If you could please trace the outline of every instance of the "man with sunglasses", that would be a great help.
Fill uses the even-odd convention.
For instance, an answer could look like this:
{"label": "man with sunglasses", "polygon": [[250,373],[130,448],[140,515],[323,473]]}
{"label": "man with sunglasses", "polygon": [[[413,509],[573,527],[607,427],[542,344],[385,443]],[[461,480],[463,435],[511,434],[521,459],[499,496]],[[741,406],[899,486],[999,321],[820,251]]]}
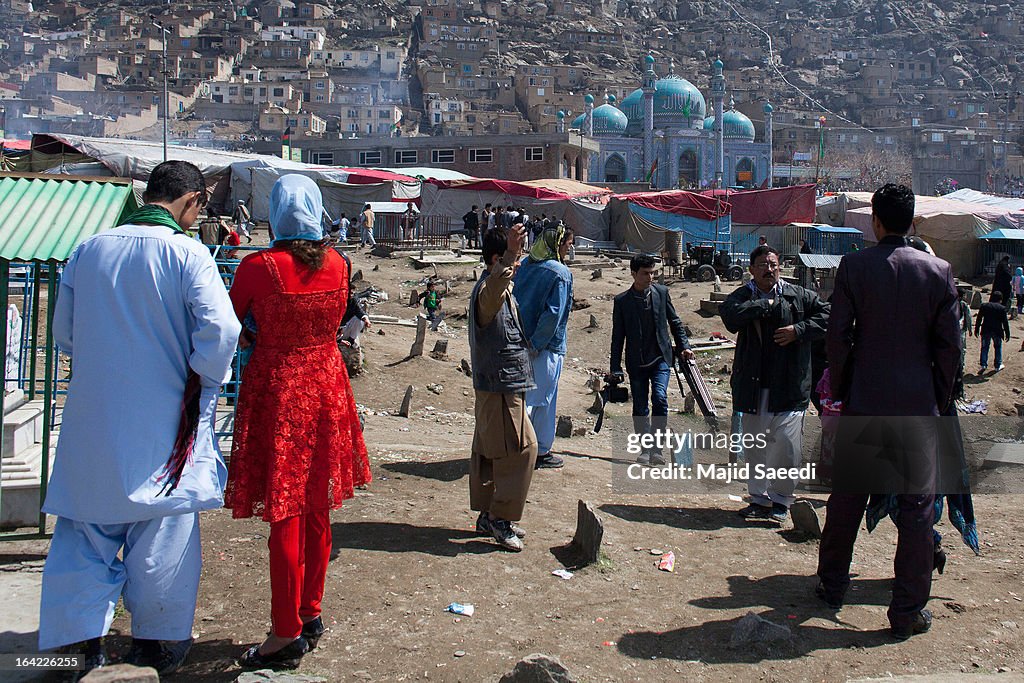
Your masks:
{"label": "man with sunglasses", "polygon": [[155,668],[162,677],[180,667],[190,648],[201,562],[198,512],[222,506],[225,466],[214,440],[214,422],[220,385],[228,379],[240,327],[209,249],[187,235],[208,199],[200,169],[185,161],[168,161],[153,169],[144,195],[145,205],[128,216],[122,225],[89,238],[75,249],[65,266],[53,315],[54,337],[61,350],[71,358],[73,368],[52,475],[43,510],[57,518],[42,580],[39,638],[40,649],[60,647],[81,655],[85,670],[106,664],[102,640],[111,624],[119,597],[131,615],[132,644],[126,662]]}
{"label": "man with sunglasses", "polygon": [[727,329],[738,334],[731,380],[734,410],[743,414],[744,449],[750,469],[748,484],[750,504],[738,513],[746,519],[767,520],[784,523],[794,499],[796,480],[792,477],[772,478],[766,474],[784,469],[799,467],[801,462],[803,417],[810,398],[812,342],[825,336],[830,306],[810,290],[784,282],[781,278],[779,251],[765,244],[757,247],[750,254],[750,281],[733,292],[720,307],[720,315]]}

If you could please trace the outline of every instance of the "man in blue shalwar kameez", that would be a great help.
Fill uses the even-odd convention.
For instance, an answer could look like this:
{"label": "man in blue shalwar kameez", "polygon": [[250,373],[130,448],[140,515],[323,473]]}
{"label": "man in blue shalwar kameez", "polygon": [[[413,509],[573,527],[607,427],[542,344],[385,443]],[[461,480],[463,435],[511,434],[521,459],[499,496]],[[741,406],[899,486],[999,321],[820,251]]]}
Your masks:
{"label": "man in blue shalwar kameez", "polygon": [[73,371],[44,512],[58,516],[43,575],[39,645],[42,650],[63,646],[85,655],[86,667],[102,666],[106,661],[102,646],[120,597],[131,614],[133,643],[127,661],[169,673],[180,666],[189,650],[201,564],[198,511],[220,507],[226,471],[212,433],[220,385],[228,378],[240,328],[209,250],[186,234],[206,202],[206,185],[200,170],[188,162],[170,161],[153,169],[144,197],[146,205],[128,217],[125,224],[87,239],[74,251],[64,269],[54,312],[53,332],[59,347],[72,358]]}

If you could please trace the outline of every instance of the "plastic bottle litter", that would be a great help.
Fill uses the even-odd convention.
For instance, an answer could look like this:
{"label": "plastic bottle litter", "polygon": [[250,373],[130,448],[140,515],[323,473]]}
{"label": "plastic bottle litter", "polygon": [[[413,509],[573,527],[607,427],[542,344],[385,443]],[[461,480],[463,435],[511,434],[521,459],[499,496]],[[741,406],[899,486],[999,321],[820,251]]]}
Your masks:
{"label": "plastic bottle litter", "polygon": [[574,573],[562,568],[551,571],[552,575],[553,575],[565,580],[571,579]]}
{"label": "plastic bottle litter", "polygon": [[445,611],[455,614],[472,617],[475,611],[474,605],[470,604],[464,604],[453,602],[446,607]]}
{"label": "plastic bottle litter", "polygon": [[674,568],[675,556],[673,552],[669,551],[662,556],[658,564],[658,569],[667,572],[674,572]]}

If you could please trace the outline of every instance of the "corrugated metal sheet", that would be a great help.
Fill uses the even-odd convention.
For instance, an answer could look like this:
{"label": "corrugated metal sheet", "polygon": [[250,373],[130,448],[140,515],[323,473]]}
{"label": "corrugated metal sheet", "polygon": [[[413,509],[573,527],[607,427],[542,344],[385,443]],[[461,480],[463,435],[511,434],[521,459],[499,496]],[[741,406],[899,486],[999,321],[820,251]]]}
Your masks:
{"label": "corrugated metal sheet", "polygon": [[838,268],[842,255],[812,254],[804,254],[802,253],[798,255],[802,265],[811,268],[829,269]]}
{"label": "corrugated metal sheet", "polygon": [[43,176],[31,174],[0,174],[0,259],[12,261],[65,261],[76,246],[92,235],[114,227],[125,208],[134,209],[136,205],[130,181],[117,179],[101,179],[66,176]]}

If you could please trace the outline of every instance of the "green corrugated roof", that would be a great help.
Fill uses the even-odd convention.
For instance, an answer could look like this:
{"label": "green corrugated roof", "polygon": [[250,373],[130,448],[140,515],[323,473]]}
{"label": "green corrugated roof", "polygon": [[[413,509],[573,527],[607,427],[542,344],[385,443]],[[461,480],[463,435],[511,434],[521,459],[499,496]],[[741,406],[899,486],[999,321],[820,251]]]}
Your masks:
{"label": "green corrugated roof", "polygon": [[136,204],[130,179],[108,179],[30,174],[0,174],[0,259],[12,261],[65,261],[75,247],[90,236],[116,226],[124,210],[134,210]]}

